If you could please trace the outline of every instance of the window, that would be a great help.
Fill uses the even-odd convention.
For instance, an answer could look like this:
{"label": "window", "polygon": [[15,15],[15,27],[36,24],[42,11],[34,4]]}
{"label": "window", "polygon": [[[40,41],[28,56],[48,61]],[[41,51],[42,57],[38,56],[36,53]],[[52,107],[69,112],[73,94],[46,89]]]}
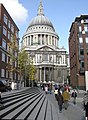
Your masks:
{"label": "window", "polygon": [[10,41],[11,37],[10,32],[8,30],[8,38]]}
{"label": "window", "polygon": [[19,32],[17,30],[16,32],[16,38],[20,37],[19,36]]}
{"label": "window", "polygon": [[84,31],[87,32],[88,32],[88,25],[86,23],[84,26]]}
{"label": "window", "polygon": [[79,26],[79,32],[83,31],[82,30],[81,26]]}
{"label": "window", "polygon": [[11,30],[14,34],[14,27],[12,23],[11,26]]}
{"label": "window", "polygon": [[10,19],[8,22],[8,26],[10,29],[11,24]]}
{"label": "window", "polygon": [[7,64],[8,62],[9,57],[7,55]]}
{"label": "window", "polygon": [[3,39],[2,42],[2,46],[5,50],[6,48],[6,40]]}
{"label": "window", "polygon": [[7,30],[5,26],[3,28],[3,33],[6,37],[7,33]]}
{"label": "window", "polygon": [[80,55],[84,55],[84,49],[80,49]]}
{"label": "window", "polygon": [[83,43],[83,38],[81,37],[79,37],[79,43]]}
{"label": "window", "polygon": [[10,72],[10,73],[10,77],[12,80],[13,76],[12,72]]}
{"label": "window", "polygon": [[1,77],[5,77],[5,70],[3,69],[1,69]]}
{"label": "window", "polygon": [[88,37],[85,38],[86,42],[87,44],[88,42]]}
{"label": "window", "polygon": [[4,22],[7,26],[7,17],[4,13]]}
{"label": "window", "polygon": [[84,68],[84,61],[81,61],[80,66],[82,68]]}
{"label": "window", "polygon": [[88,23],[88,19],[85,19],[84,22],[87,23]]}
{"label": "window", "polygon": [[6,78],[8,78],[8,71],[6,69]]}
{"label": "window", "polygon": [[13,38],[14,40],[12,33],[11,35],[11,42],[13,42]]}
{"label": "window", "polygon": [[2,51],[2,61],[5,62],[5,55]]}

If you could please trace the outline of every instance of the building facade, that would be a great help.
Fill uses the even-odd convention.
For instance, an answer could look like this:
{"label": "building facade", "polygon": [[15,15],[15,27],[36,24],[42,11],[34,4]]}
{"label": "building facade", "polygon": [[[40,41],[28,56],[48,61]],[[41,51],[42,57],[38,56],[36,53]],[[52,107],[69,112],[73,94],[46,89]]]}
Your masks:
{"label": "building facade", "polygon": [[68,67],[68,56],[66,49],[64,47],[60,48],[58,47],[59,37],[57,33],[55,31],[53,24],[51,22],[44,14],[42,3],[42,1],[41,0],[38,9],[37,16],[36,16],[31,20],[29,25],[26,31],[23,36],[22,41],[22,48],[28,53],[30,57],[33,61],[33,64],[36,66],[37,70],[36,76],[36,80],[40,82],[51,82],[53,81],[58,83],[61,82],[61,83],[67,81],[67,77],[68,73],[67,71]]}
{"label": "building facade", "polygon": [[88,87],[87,83],[88,79],[87,79],[88,63],[88,15],[82,15],[80,16],[75,18],[75,20],[72,24],[70,29],[69,42],[69,46],[70,62],[70,78],[72,86],[77,87],[84,89],[86,88],[86,84]]}
{"label": "building facade", "polygon": [[15,68],[17,67],[17,61],[13,62],[11,58],[11,54],[12,52],[14,56],[17,56],[18,54],[18,52],[9,45],[12,44],[14,41],[15,38],[16,45],[19,46],[19,30],[17,26],[7,11],[3,5],[4,4],[0,4],[0,80],[5,80],[11,82],[16,82],[18,79],[18,75],[17,71],[13,70],[15,71],[11,71],[10,72],[9,67],[12,66]]}

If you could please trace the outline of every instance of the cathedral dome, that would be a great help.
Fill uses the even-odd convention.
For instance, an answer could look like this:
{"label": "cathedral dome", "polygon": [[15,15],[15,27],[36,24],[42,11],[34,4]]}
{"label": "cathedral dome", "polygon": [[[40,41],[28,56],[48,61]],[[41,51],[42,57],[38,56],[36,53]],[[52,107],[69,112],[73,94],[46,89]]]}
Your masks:
{"label": "cathedral dome", "polygon": [[37,16],[34,17],[30,22],[27,30],[31,27],[38,25],[43,25],[48,26],[52,28],[54,30],[53,24],[51,22],[44,14],[43,11],[42,1],[40,1],[40,6],[39,4]]}
{"label": "cathedral dome", "polygon": [[51,22],[46,16],[42,15],[38,15],[32,19],[29,25],[29,27],[37,25],[45,25],[49,26],[53,28],[53,24]]}

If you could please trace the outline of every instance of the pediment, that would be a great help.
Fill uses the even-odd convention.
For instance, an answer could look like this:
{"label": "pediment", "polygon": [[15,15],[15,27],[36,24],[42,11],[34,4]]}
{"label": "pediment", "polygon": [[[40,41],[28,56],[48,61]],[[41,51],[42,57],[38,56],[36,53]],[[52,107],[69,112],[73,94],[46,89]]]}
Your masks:
{"label": "pediment", "polygon": [[50,52],[55,51],[54,48],[47,46],[43,46],[37,49],[38,53],[40,50],[40,52],[42,51],[45,52],[43,51],[47,52],[52,51]]}

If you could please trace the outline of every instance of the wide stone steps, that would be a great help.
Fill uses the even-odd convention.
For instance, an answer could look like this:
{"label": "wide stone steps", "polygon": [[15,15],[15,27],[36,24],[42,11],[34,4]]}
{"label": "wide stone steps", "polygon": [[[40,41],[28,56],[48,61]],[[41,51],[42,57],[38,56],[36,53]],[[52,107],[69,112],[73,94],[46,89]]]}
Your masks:
{"label": "wide stone steps", "polygon": [[12,92],[8,94],[2,96],[2,102],[3,106],[0,109],[0,120],[59,120],[58,117],[58,112],[54,105],[49,102],[51,101],[49,101],[44,93],[44,92],[37,88],[31,88],[21,91],[14,92],[14,93]]}

